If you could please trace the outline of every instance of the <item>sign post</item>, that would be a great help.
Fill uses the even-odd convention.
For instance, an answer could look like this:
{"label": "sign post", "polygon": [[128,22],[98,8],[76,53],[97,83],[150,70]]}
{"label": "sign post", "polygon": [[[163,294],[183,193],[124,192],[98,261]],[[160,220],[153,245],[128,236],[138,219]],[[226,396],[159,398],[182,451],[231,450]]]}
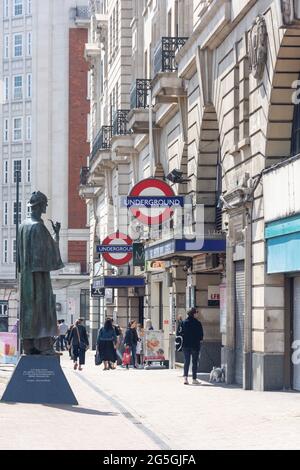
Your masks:
{"label": "sign post", "polygon": [[121,266],[128,263],[132,260],[133,254],[133,240],[129,236],[119,232],[117,232],[108,236],[103,240],[102,244],[97,246],[97,253],[101,254],[106,262],[112,265]]}

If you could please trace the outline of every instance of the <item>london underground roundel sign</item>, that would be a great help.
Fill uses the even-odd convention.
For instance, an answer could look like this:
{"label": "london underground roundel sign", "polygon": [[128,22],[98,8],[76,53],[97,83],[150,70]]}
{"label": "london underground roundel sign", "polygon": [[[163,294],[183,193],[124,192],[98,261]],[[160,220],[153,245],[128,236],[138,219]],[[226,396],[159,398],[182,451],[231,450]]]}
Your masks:
{"label": "london underground roundel sign", "polygon": [[120,232],[117,232],[108,236],[103,240],[102,244],[97,246],[97,250],[109,264],[119,266],[126,264],[130,262],[133,256],[133,240],[129,236],[124,234]]}
{"label": "london underground roundel sign", "polygon": [[149,178],[138,182],[132,189],[127,199],[131,201],[130,210],[132,212],[133,216],[146,225],[158,225],[169,219],[173,215],[174,211],[172,208],[172,202],[175,198],[175,194],[172,188],[165,182],[159,179]]}

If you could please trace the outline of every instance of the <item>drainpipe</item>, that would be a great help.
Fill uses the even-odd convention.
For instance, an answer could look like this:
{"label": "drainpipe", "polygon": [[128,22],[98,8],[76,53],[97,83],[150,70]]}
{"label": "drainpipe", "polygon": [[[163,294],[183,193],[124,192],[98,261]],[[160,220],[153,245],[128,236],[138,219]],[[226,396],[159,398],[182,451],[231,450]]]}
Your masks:
{"label": "drainpipe", "polygon": [[248,200],[250,203],[246,211],[247,223],[245,234],[245,256],[246,264],[245,283],[246,293],[245,297],[246,325],[245,345],[244,350],[245,369],[244,370],[244,390],[252,390],[253,386],[252,361],[252,294],[252,274],[253,258],[252,241],[253,237],[252,232],[253,221],[254,195],[256,190],[263,176],[263,172],[261,172],[256,181],[250,195],[249,194]]}

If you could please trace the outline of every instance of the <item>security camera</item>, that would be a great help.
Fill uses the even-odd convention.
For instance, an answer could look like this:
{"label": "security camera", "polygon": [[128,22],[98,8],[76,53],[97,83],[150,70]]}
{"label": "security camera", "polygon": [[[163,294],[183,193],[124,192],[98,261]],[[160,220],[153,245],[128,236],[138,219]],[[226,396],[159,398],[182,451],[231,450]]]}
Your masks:
{"label": "security camera", "polygon": [[191,180],[189,179],[185,179],[183,176],[183,172],[177,169],[173,169],[166,177],[166,179],[174,183],[181,183],[188,182]]}

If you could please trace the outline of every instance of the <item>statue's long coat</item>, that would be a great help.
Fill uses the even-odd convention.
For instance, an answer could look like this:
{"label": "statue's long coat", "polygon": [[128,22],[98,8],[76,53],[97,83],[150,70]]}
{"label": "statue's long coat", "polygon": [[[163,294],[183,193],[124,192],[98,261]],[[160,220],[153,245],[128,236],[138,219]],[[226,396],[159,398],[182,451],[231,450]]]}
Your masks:
{"label": "statue's long coat", "polygon": [[63,264],[60,257],[59,248],[58,244],[52,237],[41,219],[39,220],[27,219],[20,227],[18,241],[18,269],[20,273],[20,313],[21,339],[32,339],[43,338],[57,335],[57,323],[55,299],[53,294],[50,276],[50,272],[63,268]]}

